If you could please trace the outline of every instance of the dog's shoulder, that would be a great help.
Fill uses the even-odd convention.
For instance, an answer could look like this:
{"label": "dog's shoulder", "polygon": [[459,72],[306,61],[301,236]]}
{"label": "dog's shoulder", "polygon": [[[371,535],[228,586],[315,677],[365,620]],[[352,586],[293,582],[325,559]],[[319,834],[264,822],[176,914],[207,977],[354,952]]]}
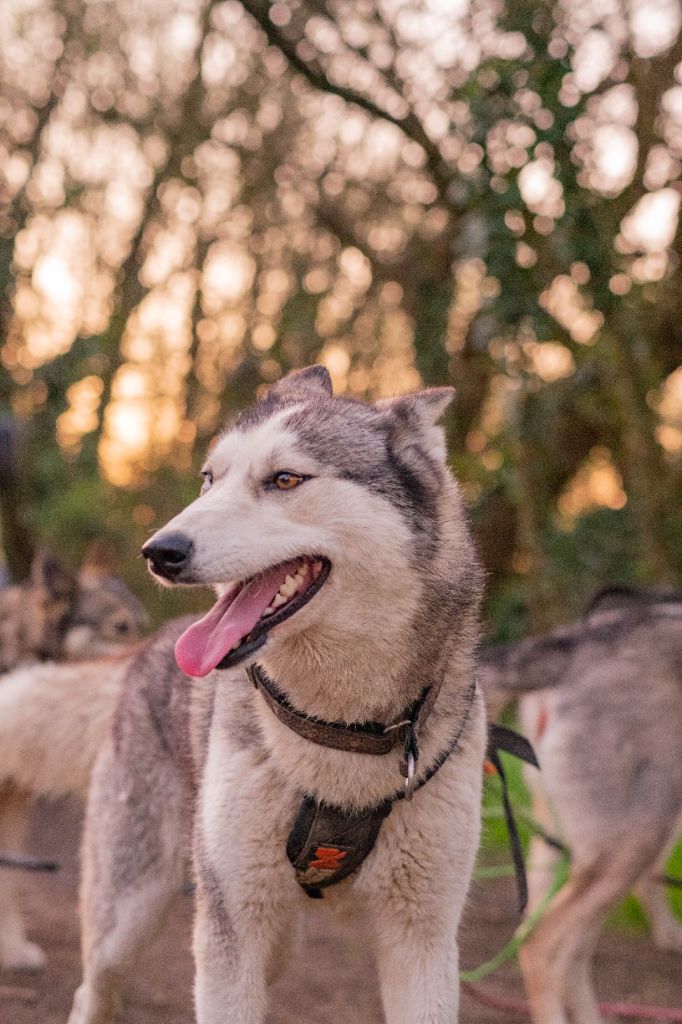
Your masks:
{"label": "dog's shoulder", "polygon": [[188,729],[187,723],[191,693],[188,679],[178,667],[174,657],[174,645],[179,635],[192,621],[192,617],[186,616],[166,623],[142,644],[130,660],[125,682],[113,721],[113,739],[115,747],[120,753],[129,741],[144,734],[164,751],[175,753],[183,746]]}
{"label": "dog's shoulder", "polygon": [[[118,756],[135,759],[139,753],[139,744],[152,744],[160,754],[168,755],[183,771],[188,770],[196,777],[204,761],[208,744],[208,735],[213,717],[215,689],[219,683],[231,695],[235,680],[229,677],[245,675],[242,668],[212,674],[200,681],[189,678],[178,666],[174,655],[175,642],[197,617],[185,616],[167,622],[141,646],[131,659],[113,723],[112,737]],[[238,733],[242,746],[255,729],[254,722],[245,723],[238,695],[234,694],[229,717],[232,732]]]}

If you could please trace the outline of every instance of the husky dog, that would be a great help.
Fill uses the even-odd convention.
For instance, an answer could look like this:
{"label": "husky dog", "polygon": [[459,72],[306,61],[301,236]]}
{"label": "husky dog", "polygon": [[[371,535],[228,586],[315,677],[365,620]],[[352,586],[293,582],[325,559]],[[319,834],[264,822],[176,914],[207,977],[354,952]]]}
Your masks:
{"label": "husky dog", "polygon": [[[682,794],[682,593],[605,594],[593,602],[585,620],[542,637],[483,651],[480,678],[488,703],[499,706],[519,694],[522,729],[534,744],[542,770],[540,776],[528,774],[535,816],[549,833],[559,831],[571,853],[570,877],[520,951],[520,960],[535,1024],[597,1024],[601,1021],[590,973],[596,942],[608,911],[634,887],[651,918],[653,937],[660,947],[682,951],[682,927],[667,906],[664,887],[656,879],[679,832]],[[556,851],[536,837],[530,851],[531,879],[531,907],[539,902],[551,880]]]}
{"label": "husky dog", "polygon": [[[188,628],[170,624],[134,659],[109,740],[96,764],[89,796],[83,852],[82,914],[84,979],[75,997],[69,1024],[104,1024],[115,1010],[119,981],[181,882],[186,838],[191,841],[197,890],[195,1011],[200,1024],[263,1024],[269,982],[284,957],[297,912],[320,913],[287,857],[294,822],[307,800],[321,813],[330,806],[360,825],[378,804],[388,811],[373,849],[355,872],[324,892],[329,906],[366,924],[374,941],[387,1024],[453,1024],[458,1012],[457,931],[478,844],[485,719],[483,703],[473,684],[473,656],[482,583],[456,486],[446,467],[444,436],[436,422],[452,398],[450,388],[427,391],[371,406],[333,395],[327,370],[315,366],[280,381],[217,441],[204,468],[202,495],[152,538],[143,549],[154,575],[164,583],[214,586],[220,597],[210,613]],[[287,715],[307,731],[334,730],[350,742],[370,723],[406,729],[405,714],[430,683],[441,688],[420,733],[416,783],[427,780],[411,800],[386,805],[403,790],[398,749],[379,757],[348,747],[337,750],[285,725]],[[309,868],[318,879],[334,873],[345,851],[320,845]],[[279,715],[246,673],[257,662],[260,674],[277,683]]]}
{"label": "husky dog", "polygon": [[[123,647],[123,642],[139,640],[147,623],[146,612],[136,597],[98,562],[88,558],[77,578],[65,570],[49,555],[40,555],[35,561],[30,582],[0,591],[0,658],[5,674],[0,677],[0,852],[21,852],[33,796],[37,794],[56,796],[70,791],[86,795],[91,768],[108,728],[122,677],[122,665],[112,656],[107,661],[83,662],[74,659],[84,655],[110,655]],[[18,905],[16,873],[3,870],[0,874],[0,966],[16,969],[38,969],[46,962],[42,949],[28,940]],[[48,659],[71,658],[62,665]]]}

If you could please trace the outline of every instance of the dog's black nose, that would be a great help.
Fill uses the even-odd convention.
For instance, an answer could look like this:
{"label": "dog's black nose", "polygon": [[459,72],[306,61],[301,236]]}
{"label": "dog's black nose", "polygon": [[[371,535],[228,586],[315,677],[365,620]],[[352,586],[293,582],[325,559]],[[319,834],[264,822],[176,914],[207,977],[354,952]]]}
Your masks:
{"label": "dog's black nose", "polygon": [[142,547],[142,553],[151,564],[150,566],[156,574],[171,580],[176,579],[187,565],[193,545],[191,540],[181,533],[163,534],[148,542]]}

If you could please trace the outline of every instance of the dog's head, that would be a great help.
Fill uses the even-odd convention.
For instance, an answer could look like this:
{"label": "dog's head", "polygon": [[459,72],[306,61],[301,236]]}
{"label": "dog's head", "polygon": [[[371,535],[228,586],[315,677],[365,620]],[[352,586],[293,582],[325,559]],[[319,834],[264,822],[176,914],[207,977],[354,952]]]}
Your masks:
{"label": "dog's head", "polygon": [[17,653],[21,658],[36,657],[51,659],[93,657],[113,653],[124,643],[139,640],[148,626],[148,616],[141,603],[122,581],[112,574],[110,567],[90,553],[77,575],[67,569],[49,552],[41,549],[33,560],[30,581],[15,590],[21,613],[17,622],[17,633],[23,637],[24,649]]}
{"label": "dog's head", "polygon": [[462,517],[452,478],[446,468],[444,432],[435,424],[453,397],[451,388],[434,389],[371,405],[333,395],[327,370],[318,366],[294,373],[278,383],[217,440],[204,465],[202,495],[156,534],[142,547],[153,575],[164,584],[213,585],[221,596],[211,611],[180,638],[175,651],[182,670],[198,676],[239,663],[268,642],[268,650],[293,637],[343,636],[345,644],[356,635],[390,639],[391,630],[414,617],[421,586],[443,546],[443,530]]}
{"label": "dog's head", "polygon": [[79,572],[73,604],[66,625],[63,645],[65,655],[70,658],[94,657],[117,653],[122,645],[140,640],[149,626],[149,617],[143,605],[122,580],[113,574],[109,565],[88,557]]}

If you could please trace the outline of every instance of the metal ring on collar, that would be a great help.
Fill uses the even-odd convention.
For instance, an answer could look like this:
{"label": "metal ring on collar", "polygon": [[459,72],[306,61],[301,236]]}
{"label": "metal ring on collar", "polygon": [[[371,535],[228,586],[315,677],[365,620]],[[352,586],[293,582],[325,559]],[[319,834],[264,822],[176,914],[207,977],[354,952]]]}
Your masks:
{"label": "metal ring on collar", "polygon": [[412,798],[416,788],[416,769],[414,754],[410,751],[407,756],[407,776],[405,780],[405,799],[409,802]]}
{"label": "metal ring on collar", "polygon": [[386,726],[383,731],[384,733],[388,733],[396,730],[405,726],[412,724],[410,719],[405,718],[395,723]]}

